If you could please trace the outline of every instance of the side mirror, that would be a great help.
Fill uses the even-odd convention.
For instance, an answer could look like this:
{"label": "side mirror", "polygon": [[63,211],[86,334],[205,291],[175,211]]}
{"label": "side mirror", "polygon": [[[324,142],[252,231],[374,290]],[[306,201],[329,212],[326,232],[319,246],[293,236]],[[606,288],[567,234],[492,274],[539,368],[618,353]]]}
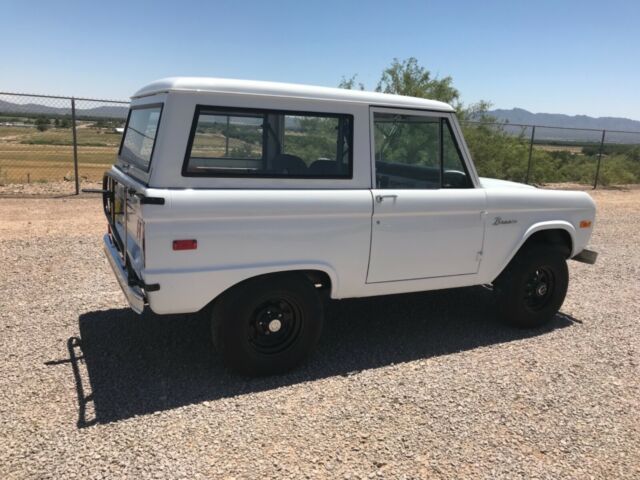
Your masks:
{"label": "side mirror", "polygon": [[469,184],[466,173],[461,171],[455,170],[445,170],[443,178],[443,186],[451,188],[466,188]]}

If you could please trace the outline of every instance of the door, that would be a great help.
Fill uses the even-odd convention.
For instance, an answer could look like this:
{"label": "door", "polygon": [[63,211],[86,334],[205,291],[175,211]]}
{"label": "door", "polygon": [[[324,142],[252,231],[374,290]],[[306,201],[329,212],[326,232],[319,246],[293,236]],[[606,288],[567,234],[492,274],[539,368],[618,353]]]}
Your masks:
{"label": "door", "polygon": [[372,150],[374,157],[375,187],[372,191],[374,199],[372,222],[372,236],[367,283],[373,283],[472,274],[477,273],[481,258],[484,233],[484,213],[486,201],[484,190],[475,187],[451,126],[449,114],[386,109],[371,109]]}

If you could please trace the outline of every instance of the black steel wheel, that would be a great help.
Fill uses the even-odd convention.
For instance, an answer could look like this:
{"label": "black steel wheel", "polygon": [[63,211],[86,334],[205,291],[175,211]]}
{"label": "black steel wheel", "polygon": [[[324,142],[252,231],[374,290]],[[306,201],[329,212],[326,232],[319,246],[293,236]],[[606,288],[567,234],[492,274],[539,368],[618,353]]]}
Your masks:
{"label": "black steel wheel", "polygon": [[568,270],[565,257],[562,251],[551,245],[540,244],[527,246],[522,249],[494,282],[495,291],[499,299],[499,315],[505,321],[513,325],[524,328],[537,327],[550,321],[560,309],[566,295],[568,284]]}
{"label": "black steel wheel", "polygon": [[237,285],[221,296],[214,304],[212,311],[212,335],[216,348],[221,354],[225,363],[234,370],[246,375],[264,375],[280,373],[288,370],[300,363],[316,344],[321,332],[323,320],[323,308],[321,300],[315,287],[304,275],[296,273],[287,273],[257,277]]}
{"label": "black steel wheel", "polygon": [[555,285],[555,277],[553,268],[546,266],[541,266],[532,273],[526,281],[525,288],[525,303],[526,307],[535,312],[543,309],[553,300],[553,296]]}
{"label": "black steel wheel", "polygon": [[248,335],[250,344],[259,352],[266,355],[278,353],[285,350],[294,344],[301,332],[303,315],[302,310],[294,300],[283,298],[274,298],[269,300],[255,309],[249,321]]}

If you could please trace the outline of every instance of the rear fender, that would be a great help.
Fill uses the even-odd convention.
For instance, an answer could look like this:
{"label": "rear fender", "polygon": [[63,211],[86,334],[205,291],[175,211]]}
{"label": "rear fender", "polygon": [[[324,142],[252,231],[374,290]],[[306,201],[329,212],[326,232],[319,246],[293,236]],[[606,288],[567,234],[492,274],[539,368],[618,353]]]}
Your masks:
{"label": "rear fender", "polygon": [[158,283],[162,289],[156,292],[149,292],[147,296],[150,308],[156,313],[162,314],[179,313],[189,313],[198,311],[229,289],[238,284],[255,277],[268,274],[298,271],[319,271],[324,273],[329,277],[331,284],[330,296],[334,299],[339,289],[339,282],[337,273],[333,267],[324,263],[301,262],[291,263],[252,265],[239,265],[218,269],[173,271],[157,271],[149,270],[145,271],[145,283]]}

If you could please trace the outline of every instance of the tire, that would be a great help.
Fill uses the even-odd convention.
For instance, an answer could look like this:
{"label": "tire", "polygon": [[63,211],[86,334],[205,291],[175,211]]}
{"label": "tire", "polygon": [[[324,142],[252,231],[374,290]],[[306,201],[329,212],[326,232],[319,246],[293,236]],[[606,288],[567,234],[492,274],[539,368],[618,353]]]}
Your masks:
{"label": "tire", "polygon": [[551,321],[562,305],[566,295],[568,284],[568,270],[565,256],[561,250],[549,245],[532,245],[520,251],[494,283],[498,299],[499,315],[503,321],[520,328],[533,328],[541,326]]}
{"label": "tire", "polygon": [[214,304],[211,321],[213,342],[216,349],[221,355],[225,364],[230,368],[241,374],[252,376],[276,374],[286,372],[299,364],[316,345],[321,334],[323,321],[323,305],[314,285],[302,274],[282,274],[258,277],[242,283],[225,293]]}

